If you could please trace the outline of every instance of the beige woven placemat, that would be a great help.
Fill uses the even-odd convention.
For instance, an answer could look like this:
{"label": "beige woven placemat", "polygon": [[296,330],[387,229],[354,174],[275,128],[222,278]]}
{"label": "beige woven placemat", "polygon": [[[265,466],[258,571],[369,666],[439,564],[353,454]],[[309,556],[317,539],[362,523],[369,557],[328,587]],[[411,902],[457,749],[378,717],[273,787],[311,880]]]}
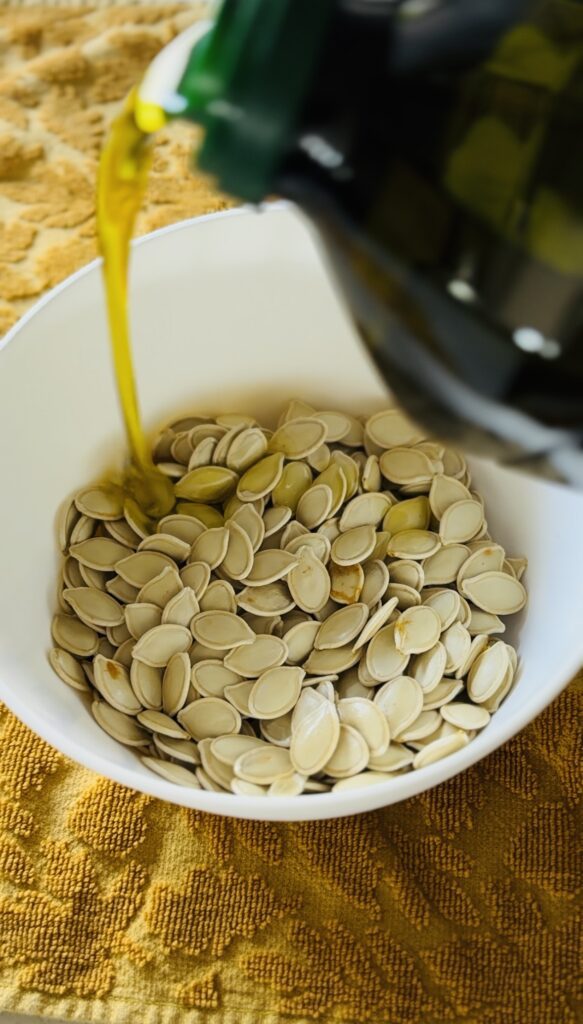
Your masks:
{"label": "beige woven placemat", "polygon": [[[401,1024],[576,1024],[580,1017],[581,856],[577,836],[581,783],[580,680],[528,729],[483,763],[423,796],[377,813],[340,821],[285,825],[232,821],[183,810],[118,787],[65,760],[4,710],[0,714],[0,1009],[109,1024],[192,1024],[203,1021],[240,1024],[312,1021]],[[185,5],[25,6],[0,6],[0,321],[6,329],[41,293],[95,255],[94,190],[97,152],[109,117],[156,49],[198,13]],[[225,204],[186,169],[192,133],[181,128],[167,136],[158,149],[141,232]]]}

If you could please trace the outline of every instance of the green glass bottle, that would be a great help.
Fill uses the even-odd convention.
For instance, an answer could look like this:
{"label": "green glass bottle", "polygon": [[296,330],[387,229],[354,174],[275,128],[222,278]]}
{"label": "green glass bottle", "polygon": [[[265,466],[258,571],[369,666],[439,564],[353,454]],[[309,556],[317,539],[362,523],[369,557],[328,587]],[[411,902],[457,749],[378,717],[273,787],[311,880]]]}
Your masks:
{"label": "green glass bottle", "polygon": [[528,461],[543,455],[565,478],[583,487],[583,3],[570,0],[225,0],[212,27],[193,45],[190,36],[177,43],[172,60],[158,59],[156,74],[146,75],[143,90],[170,114],[202,124],[205,136],[195,158],[224,191],[254,204],[275,193],[295,201],[316,224],[362,337],[398,399],[436,434],[469,441],[505,460]]}

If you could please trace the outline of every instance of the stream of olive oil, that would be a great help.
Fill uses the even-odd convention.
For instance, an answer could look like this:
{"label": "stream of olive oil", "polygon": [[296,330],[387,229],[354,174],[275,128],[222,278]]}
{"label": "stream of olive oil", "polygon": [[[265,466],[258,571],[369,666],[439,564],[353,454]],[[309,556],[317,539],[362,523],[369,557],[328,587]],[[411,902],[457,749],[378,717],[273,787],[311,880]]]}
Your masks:
{"label": "stream of olive oil", "polygon": [[136,97],[135,91],[129,95],[122,111],[114,121],[100,160],[97,200],[97,223],[99,242],[102,255],[110,338],[119,399],[129,448],[130,460],[124,479],[124,488],[146,514],[158,518],[170,511],[174,504],[173,484],[153,465],[143,429],[134,373],[128,307],[128,276],[130,244],[137,215],[142,203],[151,161],[150,135],[139,128],[134,117]]}

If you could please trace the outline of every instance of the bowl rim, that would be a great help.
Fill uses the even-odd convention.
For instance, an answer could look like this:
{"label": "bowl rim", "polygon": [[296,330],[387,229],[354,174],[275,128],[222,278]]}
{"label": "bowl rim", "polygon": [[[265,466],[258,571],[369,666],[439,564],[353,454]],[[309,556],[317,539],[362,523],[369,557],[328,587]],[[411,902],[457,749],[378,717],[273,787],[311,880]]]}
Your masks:
{"label": "bowl rim", "polygon": [[[490,735],[487,729],[465,747],[441,760],[415,771],[387,778],[386,782],[354,790],[276,798],[254,797],[181,787],[151,773],[140,772],[128,767],[113,765],[107,756],[94,753],[68,735],[52,726],[12,688],[7,680],[0,678],[0,697],[9,709],[36,734],[73,761],[99,774],[130,788],[174,804],[231,817],[286,821],[309,820],[340,817],[372,810],[418,795],[462,772],[500,747],[527,725],[556,698],[580,668],[580,655],[575,651],[560,675],[547,689],[532,696],[526,704],[521,706]],[[133,240],[132,247],[146,246],[171,233],[192,229],[205,222],[256,215],[259,208],[263,215],[297,214],[295,205],[282,199],[257,206],[245,205],[176,222]],[[98,257],[60,282],[40,298],[9,330],[0,342],[0,353],[17,338],[24,327],[41,315],[46,306],[101,266],[102,258]],[[561,484],[551,484],[561,490]]]}

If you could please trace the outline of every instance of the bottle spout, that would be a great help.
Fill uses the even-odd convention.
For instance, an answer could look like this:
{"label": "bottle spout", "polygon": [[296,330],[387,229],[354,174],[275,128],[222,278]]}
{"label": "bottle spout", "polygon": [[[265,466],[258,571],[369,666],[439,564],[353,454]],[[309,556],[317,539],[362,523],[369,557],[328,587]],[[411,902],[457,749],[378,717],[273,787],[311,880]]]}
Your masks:
{"label": "bottle spout", "polygon": [[137,89],[135,109],[135,121],[140,130],[148,134],[157,131],[175,117],[193,117],[192,102],[179,90],[187,67],[195,65],[204,48],[213,22],[205,20],[192,25],[177,36],[157,54],[146,71]]}

